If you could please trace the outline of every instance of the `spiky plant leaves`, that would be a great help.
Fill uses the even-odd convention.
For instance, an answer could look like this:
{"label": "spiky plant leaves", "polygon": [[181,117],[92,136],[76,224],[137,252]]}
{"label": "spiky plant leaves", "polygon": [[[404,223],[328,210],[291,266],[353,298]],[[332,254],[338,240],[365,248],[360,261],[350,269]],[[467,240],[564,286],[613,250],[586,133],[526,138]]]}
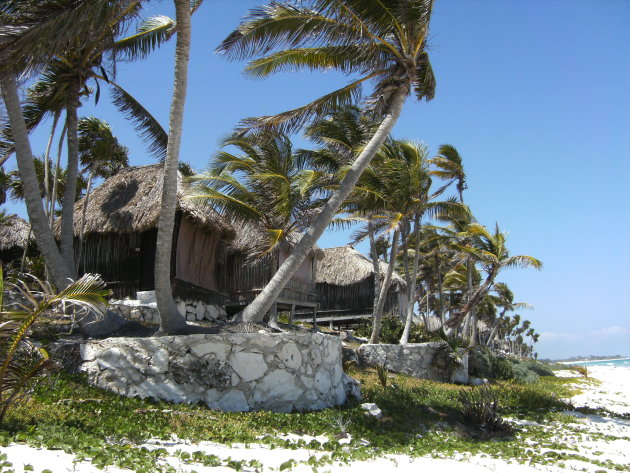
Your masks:
{"label": "spiky plant leaves", "polygon": [[[69,304],[83,310],[89,310],[102,315],[106,309],[106,296],[112,294],[98,275],[87,274],[73,282],[57,294],[51,284],[32,276],[30,286],[22,279],[8,286],[15,291],[22,302],[9,311],[0,305],[0,422],[1,423],[8,409],[26,395],[24,391],[41,373],[54,366],[45,350],[35,346],[26,338],[28,331],[41,315],[62,303]],[[4,289],[4,279],[0,268],[0,289]]]}

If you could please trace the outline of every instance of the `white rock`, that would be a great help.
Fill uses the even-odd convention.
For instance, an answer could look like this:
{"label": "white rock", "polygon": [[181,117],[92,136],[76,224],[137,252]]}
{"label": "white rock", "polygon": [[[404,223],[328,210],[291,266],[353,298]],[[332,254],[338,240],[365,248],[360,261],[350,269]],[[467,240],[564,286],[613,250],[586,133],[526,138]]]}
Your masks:
{"label": "white rock", "polygon": [[184,301],[180,301],[177,306],[177,309],[179,313],[183,316],[185,316],[186,312],[186,305]]}
{"label": "white rock", "polygon": [[295,376],[284,370],[278,369],[266,375],[258,384],[254,393],[254,398],[257,402],[266,401],[292,401],[296,400],[301,396],[303,391],[296,384]]}
{"label": "white rock", "polygon": [[151,360],[151,365],[156,372],[162,373],[168,371],[169,361],[169,352],[163,348],[159,348],[154,354]]}
{"label": "white rock", "polygon": [[329,393],[331,386],[331,381],[329,375],[324,370],[320,370],[316,373],[314,383],[315,387],[320,393],[325,394]]}
{"label": "white rock", "polygon": [[232,412],[246,412],[250,410],[249,405],[245,396],[241,391],[233,390],[225,394],[218,403],[219,408],[223,411]]}
{"label": "white rock", "polygon": [[382,418],[383,415],[381,409],[374,403],[365,403],[361,404],[361,409],[365,410],[367,415],[370,415],[378,419]]}
{"label": "white rock", "polygon": [[214,355],[214,357],[220,361],[225,362],[227,359],[227,355],[230,350],[230,346],[220,342],[209,341],[197,344],[191,346],[190,351],[196,356],[200,358],[210,354]]}
{"label": "white rock", "polygon": [[156,297],[154,289],[149,291],[139,291],[136,293],[136,297],[138,301],[142,304],[146,304],[154,302],[156,302]]}
{"label": "white rock", "polygon": [[264,375],[268,368],[261,354],[255,353],[239,352],[237,353],[233,353],[230,358],[230,364],[234,370],[241,378],[243,382],[247,382],[259,379]]}
{"label": "white rock", "polygon": [[302,356],[296,344],[291,342],[289,342],[282,347],[278,356],[286,366],[292,369],[296,370],[300,368],[302,363]]}
{"label": "white rock", "polygon": [[203,320],[205,315],[205,308],[203,304],[199,303],[197,306],[196,311],[196,316],[197,320]]}

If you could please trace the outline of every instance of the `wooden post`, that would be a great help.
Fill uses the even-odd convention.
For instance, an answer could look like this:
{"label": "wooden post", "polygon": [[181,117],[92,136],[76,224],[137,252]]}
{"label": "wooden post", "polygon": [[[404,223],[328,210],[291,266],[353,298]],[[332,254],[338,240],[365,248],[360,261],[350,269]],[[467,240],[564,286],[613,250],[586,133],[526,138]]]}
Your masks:
{"label": "wooden post", "polygon": [[317,307],[313,307],[313,326],[312,330],[315,332],[319,331],[318,330],[317,321]]}
{"label": "wooden post", "polygon": [[293,324],[295,312],[295,304],[291,305],[291,306],[289,318],[289,327],[292,328],[293,328]]}

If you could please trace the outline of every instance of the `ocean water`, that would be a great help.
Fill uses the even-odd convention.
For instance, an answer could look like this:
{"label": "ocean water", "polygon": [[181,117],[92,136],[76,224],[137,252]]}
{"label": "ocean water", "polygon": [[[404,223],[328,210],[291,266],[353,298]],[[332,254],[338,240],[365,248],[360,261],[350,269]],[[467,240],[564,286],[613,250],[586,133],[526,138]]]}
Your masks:
{"label": "ocean water", "polygon": [[621,359],[610,360],[592,361],[583,361],[567,363],[573,365],[579,365],[588,367],[589,366],[602,366],[621,367],[630,368],[630,358],[623,358]]}

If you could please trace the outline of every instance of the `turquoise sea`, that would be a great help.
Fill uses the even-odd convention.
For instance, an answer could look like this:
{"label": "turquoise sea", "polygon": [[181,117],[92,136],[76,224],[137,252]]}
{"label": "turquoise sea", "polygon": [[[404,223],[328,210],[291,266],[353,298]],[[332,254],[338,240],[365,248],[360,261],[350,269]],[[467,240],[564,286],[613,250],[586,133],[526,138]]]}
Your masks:
{"label": "turquoise sea", "polygon": [[625,367],[630,367],[630,358],[624,358],[620,359],[611,360],[589,361],[580,361],[568,363],[567,364],[575,365],[590,366],[602,366]]}

